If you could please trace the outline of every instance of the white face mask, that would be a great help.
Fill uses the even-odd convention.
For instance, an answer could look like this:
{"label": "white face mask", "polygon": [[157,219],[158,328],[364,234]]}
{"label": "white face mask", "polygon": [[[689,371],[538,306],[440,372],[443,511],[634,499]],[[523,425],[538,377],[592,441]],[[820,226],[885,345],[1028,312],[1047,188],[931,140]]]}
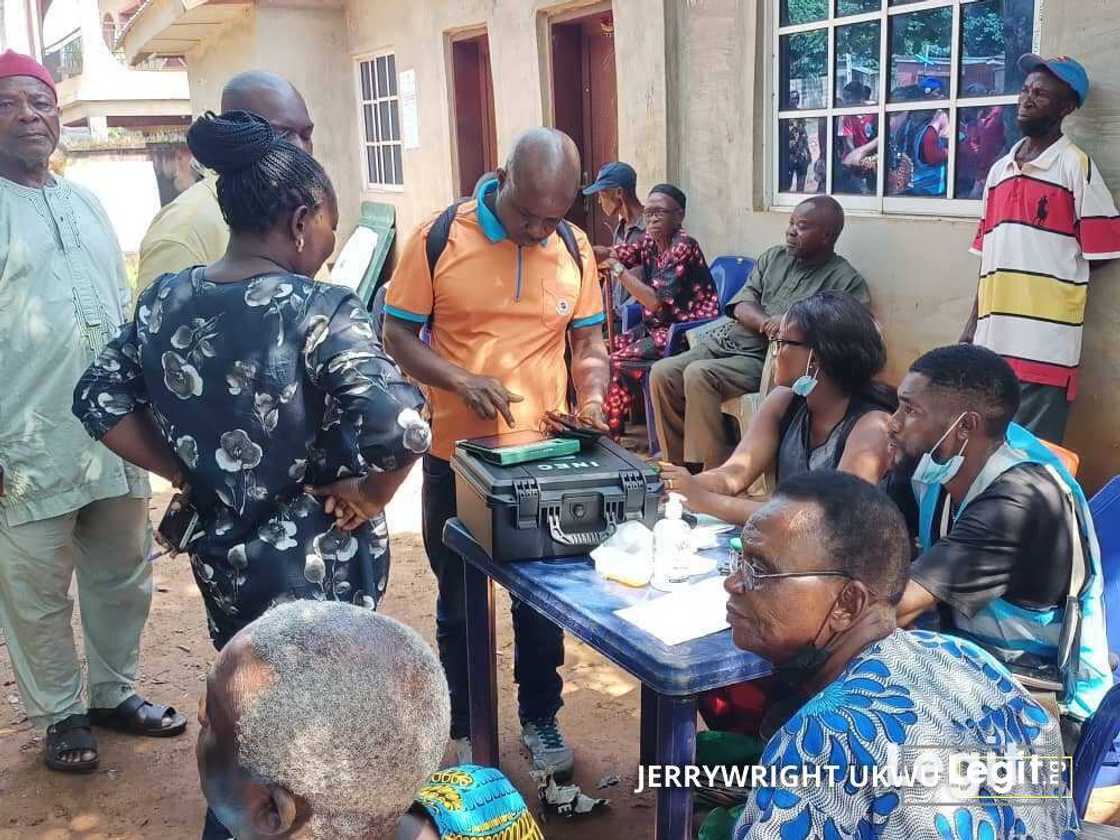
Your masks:
{"label": "white face mask", "polygon": [[811,349],[807,361],[805,374],[798,378],[792,385],[792,389],[797,396],[804,398],[808,396],[816,386],[818,382],[817,378],[809,373],[813,357],[813,352]]}
{"label": "white face mask", "polygon": [[943,485],[952,479],[959,471],[964,462],[963,453],[967,445],[967,440],[963,443],[959,452],[944,463],[938,463],[933,458],[933,454],[965,416],[963,412],[928,452],[924,453],[914,471],[912,481],[928,485]]}

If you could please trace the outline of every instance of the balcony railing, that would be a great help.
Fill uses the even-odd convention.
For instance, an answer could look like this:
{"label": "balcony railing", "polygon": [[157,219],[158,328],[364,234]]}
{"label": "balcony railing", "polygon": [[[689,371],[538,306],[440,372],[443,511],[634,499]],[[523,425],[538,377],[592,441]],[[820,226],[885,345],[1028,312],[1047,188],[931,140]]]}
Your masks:
{"label": "balcony railing", "polygon": [[83,60],[82,39],[79,29],[71,33],[53,44],[44,49],[44,65],[48,70],[56,83],[82,75],[83,69]]}

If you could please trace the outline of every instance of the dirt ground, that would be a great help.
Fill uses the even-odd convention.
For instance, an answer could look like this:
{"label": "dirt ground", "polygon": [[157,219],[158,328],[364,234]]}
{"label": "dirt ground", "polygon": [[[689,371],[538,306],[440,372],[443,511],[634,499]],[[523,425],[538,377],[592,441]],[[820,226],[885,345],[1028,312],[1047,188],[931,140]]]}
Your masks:
{"label": "dirt ground", "polygon": [[[156,702],[172,704],[192,720],[185,736],[168,740],[132,738],[97,730],[101,754],[100,769],[90,776],[67,776],[47,770],[42,762],[42,734],[27,723],[14,682],[4,640],[0,632],[0,840],[139,840],[143,838],[182,840],[199,838],[204,808],[194,760],[195,712],[207,669],[215,654],[206,633],[202,603],[184,558],[156,560],[156,592],[142,645],[139,686],[141,693]],[[561,725],[576,751],[575,781],[590,795],[610,798],[610,808],[570,822],[554,819],[541,826],[548,838],[605,838],[631,840],[652,837],[653,801],[646,795],[632,796],[637,773],[639,684],[581,643],[568,638],[563,673],[565,684]],[[394,500],[388,514],[393,535],[390,585],[381,607],[384,612],[418,629],[434,646],[435,587],[419,535],[418,469]],[[519,751],[508,596],[500,590],[497,618],[502,767],[536,811],[536,789],[527,772],[529,762]],[[621,783],[600,791],[596,783],[610,775],[620,776]],[[151,504],[154,518],[165,508],[167,496],[160,493]]]}
{"label": "dirt ground", "polygon": [[[32,729],[25,718],[0,633],[0,840],[142,840],[192,840],[199,836],[204,808],[197,780],[193,749],[197,729],[193,717],[213,651],[206,634],[201,600],[184,559],[162,559],[156,562],[156,593],[142,647],[139,690],[156,702],[172,704],[192,718],[186,736],[168,740],[131,738],[98,731],[102,758],[98,772],[84,778],[50,772],[43,766],[41,733]],[[639,683],[581,643],[566,640],[564,707],[559,719],[577,754],[575,780],[589,795],[609,797],[611,804],[605,811],[569,821],[554,818],[541,826],[549,840],[636,840],[653,836],[653,798],[631,794],[637,778]],[[418,629],[434,645],[434,584],[419,536],[419,471],[412,475],[389,509],[393,556],[390,584],[382,610]],[[528,762],[520,753],[512,670],[512,642],[507,595],[499,590],[498,633],[499,695],[503,768],[536,812],[536,789],[527,772]],[[1090,820],[1120,824],[1120,787],[1098,791],[1090,808]],[[622,778],[620,784],[598,791],[598,781],[613,774]],[[160,494],[152,502],[153,517],[163,511],[168,496]]]}

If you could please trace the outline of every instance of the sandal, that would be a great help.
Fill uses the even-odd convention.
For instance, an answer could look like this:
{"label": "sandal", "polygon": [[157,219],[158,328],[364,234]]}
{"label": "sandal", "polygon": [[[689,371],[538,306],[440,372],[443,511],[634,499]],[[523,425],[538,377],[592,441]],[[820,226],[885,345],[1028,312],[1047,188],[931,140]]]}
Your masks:
{"label": "sandal", "polygon": [[[133,694],[114,708],[90,708],[89,717],[94,725],[128,734],[152,737],[174,737],[184,732],[187,725],[187,718],[169,706],[152,704],[137,694]],[[171,718],[171,723],[164,723],[167,717]]]}
{"label": "sandal", "polygon": [[[46,733],[44,758],[47,767],[53,770],[72,773],[88,773],[96,769],[99,763],[98,746],[90,728],[90,721],[87,715],[74,714],[48,727]],[[91,751],[95,753],[94,759],[81,761],[67,761],[63,759],[64,754]]]}

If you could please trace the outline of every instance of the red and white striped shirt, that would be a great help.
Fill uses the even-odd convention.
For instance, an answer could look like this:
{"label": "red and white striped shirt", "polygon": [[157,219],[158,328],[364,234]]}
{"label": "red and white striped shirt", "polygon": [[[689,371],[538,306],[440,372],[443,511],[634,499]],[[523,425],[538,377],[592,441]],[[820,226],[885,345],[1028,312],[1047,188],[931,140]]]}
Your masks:
{"label": "red and white striped shirt", "polygon": [[1085,309],[1090,272],[1087,260],[1120,258],[1120,215],[1095,163],[1077,146],[1064,136],[1034,160],[1019,166],[1014,157],[1023,140],[991,167],[985,186],[982,217],[971,250],[982,257],[978,290],[978,318],[974,342],[1006,357],[1021,381],[1064,387],[1070,400],[1075,397]]}

